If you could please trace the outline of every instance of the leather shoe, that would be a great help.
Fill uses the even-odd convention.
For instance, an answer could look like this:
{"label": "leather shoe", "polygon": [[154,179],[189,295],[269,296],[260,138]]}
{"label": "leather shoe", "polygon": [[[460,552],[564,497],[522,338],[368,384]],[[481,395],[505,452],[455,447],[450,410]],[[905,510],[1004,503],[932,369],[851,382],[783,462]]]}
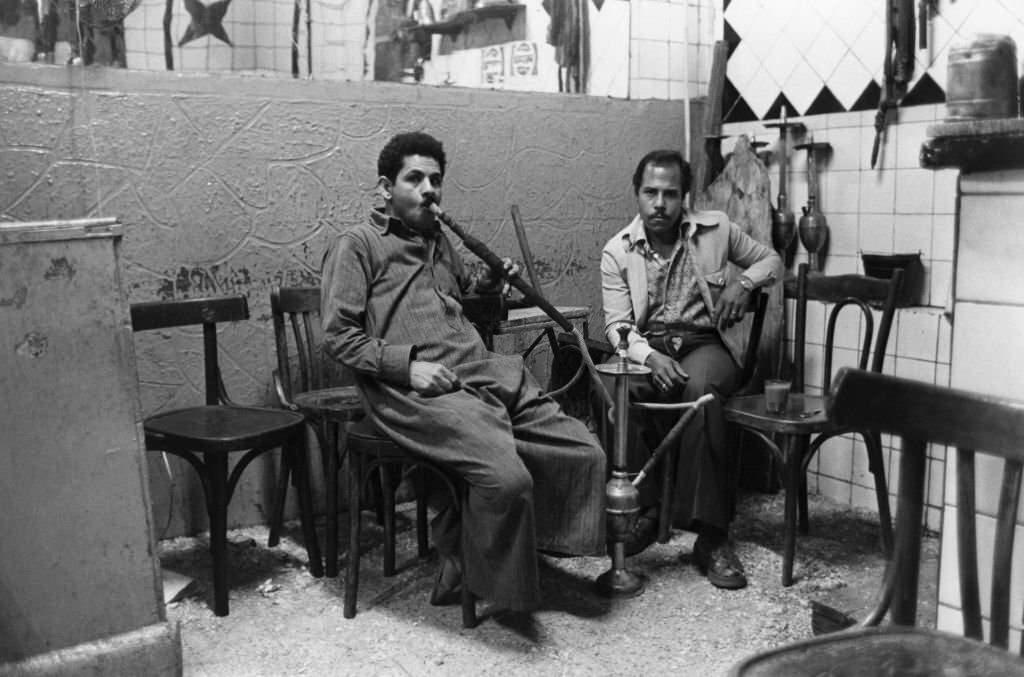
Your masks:
{"label": "leather shoe", "polygon": [[656,539],[658,529],[657,508],[652,508],[638,516],[630,532],[624,541],[625,555],[630,556],[638,554],[654,543]]}
{"label": "leather shoe", "polygon": [[740,589],[746,587],[748,583],[744,573],[743,566],[735,552],[732,544],[727,538],[713,543],[710,539],[699,536],[694,545],[692,556],[692,560],[702,574],[706,575],[709,581],[716,587],[731,590]]}
{"label": "leather shoe", "polygon": [[455,558],[444,556],[440,562],[434,587],[430,597],[430,604],[436,606],[448,606],[460,603],[461,599],[461,573],[458,562]]}

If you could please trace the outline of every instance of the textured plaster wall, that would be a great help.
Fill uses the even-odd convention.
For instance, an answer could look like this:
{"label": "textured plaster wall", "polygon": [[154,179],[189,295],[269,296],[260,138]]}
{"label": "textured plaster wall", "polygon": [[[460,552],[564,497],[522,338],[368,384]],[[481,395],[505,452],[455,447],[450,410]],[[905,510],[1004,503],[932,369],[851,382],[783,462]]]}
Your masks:
{"label": "textured plaster wall", "polygon": [[[427,130],[445,141],[450,161],[444,203],[450,213],[500,254],[518,255],[508,206],[519,204],[546,295],[555,303],[592,304],[591,332],[600,333],[598,258],[602,243],[631,217],[635,207],[629,180],[636,161],[650,147],[683,147],[683,104],[669,101],[630,102],[590,97],[414,87],[381,83],[334,83],[220,76],[59,69],[0,65],[0,219],[19,220],[111,215],[124,222],[124,286],[130,302],[227,294],[247,295],[253,320],[222,329],[222,363],[229,392],[241,403],[270,403],[273,349],[268,297],[272,286],[317,284],[324,245],[346,228],[360,221],[375,202],[375,159],[380,147],[392,133],[413,129]],[[185,331],[148,333],[136,336],[143,406],[146,412],[196,401],[202,388],[200,335]],[[175,482],[170,486],[161,463],[151,466],[157,537],[206,528],[200,490],[187,467],[172,460]],[[258,464],[233,500],[230,521],[237,523],[264,520],[273,476]]]}

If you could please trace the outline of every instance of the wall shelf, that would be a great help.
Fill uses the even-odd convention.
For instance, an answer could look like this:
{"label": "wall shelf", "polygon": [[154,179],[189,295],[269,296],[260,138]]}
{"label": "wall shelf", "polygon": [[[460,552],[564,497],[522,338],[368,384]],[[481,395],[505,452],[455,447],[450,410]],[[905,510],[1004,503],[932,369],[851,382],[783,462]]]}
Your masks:
{"label": "wall shelf", "polygon": [[931,168],[959,167],[963,172],[969,172],[1024,167],[1024,118],[1003,118],[943,122],[929,126],[926,139],[921,148],[920,163],[922,167]]}
{"label": "wall shelf", "polygon": [[518,15],[525,9],[525,5],[519,4],[503,3],[487,5],[456,13],[443,21],[418,26],[416,30],[421,30],[429,34],[437,34],[457,36],[468,27],[488,19],[497,18],[503,20],[510,31]]}

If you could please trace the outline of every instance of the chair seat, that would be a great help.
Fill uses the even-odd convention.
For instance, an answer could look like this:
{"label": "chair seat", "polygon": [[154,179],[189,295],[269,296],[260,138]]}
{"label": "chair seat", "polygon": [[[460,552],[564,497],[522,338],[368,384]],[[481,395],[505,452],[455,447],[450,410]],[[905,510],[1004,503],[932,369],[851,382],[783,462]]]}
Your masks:
{"label": "chair seat", "polygon": [[356,422],[349,428],[348,437],[351,449],[358,453],[367,454],[381,461],[398,461],[405,462],[413,460],[406,451],[378,429],[374,423],[367,418],[363,418]]}
{"label": "chair seat", "polygon": [[156,450],[172,447],[205,452],[227,452],[243,450],[259,446],[279,446],[298,427],[303,425],[305,418],[300,414],[279,409],[227,406],[200,406],[179,409],[155,415],[145,420],[144,427],[146,434],[147,447]]}
{"label": "chair seat", "polygon": [[769,650],[745,660],[735,667],[731,674],[741,677],[766,677],[770,676],[807,677],[826,675],[830,677],[850,677],[868,675],[893,675],[897,677],[925,677],[951,675],[1024,675],[1024,658],[976,640],[927,629],[899,626],[884,626],[838,632],[787,645],[777,649]]}
{"label": "chair seat", "polygon": [[356,387],[352,386],[344,386],[307,391],[293,395],[292,401],[304,414],[323,417],[342,422],[351,420],[363,414],[362,400]]}
{"label": "chair seat", "polygon": [[734,397],[729,399],[723,409],[724,417],[728,421],[768,433],[809,434],[816,434],[832,430],[834,426],[826,416],[827,398],[822,396],[799,393],[790,393],[786,411],[781,414],[767,413],[765,405],[765,398],[763,394]]}

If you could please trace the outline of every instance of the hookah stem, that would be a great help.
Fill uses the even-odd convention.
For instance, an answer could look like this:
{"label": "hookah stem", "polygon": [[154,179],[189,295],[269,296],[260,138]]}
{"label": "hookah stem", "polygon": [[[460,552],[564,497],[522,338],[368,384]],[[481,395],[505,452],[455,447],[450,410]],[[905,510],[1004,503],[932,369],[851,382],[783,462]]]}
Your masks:
{"label": "hookah stem", "polygon": [[561,312],[520,276],[509,278],[504,272],[504,264],[500,257],[481,241],[469,234],[435,203],[431,201],[428,206],[438,219],[452,230],[472,253],[479,257],[493,270],[498,272],[513,286],[520,291],[527,300],[541,309],[565,331],[573,335],[576,339],[589,374],[600,396],[610,406],[613,400],[598,375],[583,337]]}
{"label": "hookah stem", "polygon": [[706,402],[714,397],[710,395],[706,395],[693,402],[676,422],[657,447],[651,454],[641,470],[632,481],[633,486],[639,486],[668,450],[678,443],[678,439],[684,429],[702,408]]}

